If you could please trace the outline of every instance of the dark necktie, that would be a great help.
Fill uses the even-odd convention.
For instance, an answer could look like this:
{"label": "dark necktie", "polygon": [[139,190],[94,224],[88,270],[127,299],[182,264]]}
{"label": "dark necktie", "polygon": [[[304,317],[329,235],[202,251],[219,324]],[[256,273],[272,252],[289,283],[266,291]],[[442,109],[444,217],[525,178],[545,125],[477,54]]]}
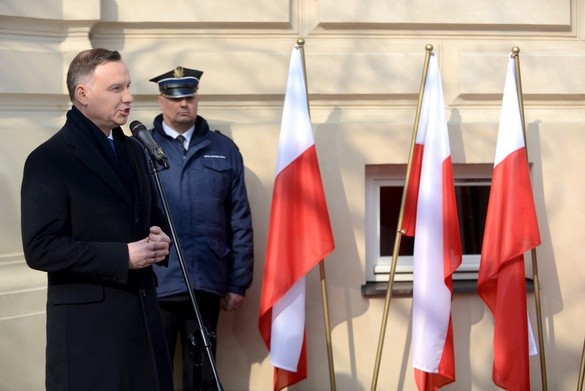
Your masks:
{"label": "dark necktie", "polygon": [[181,135],[178,135],[175,140],[179,143],[183,156],[185,155],[187,151],[184,146],[185,137]]}
{"label": "dark necktie", "polygon": [[127,182],[122,165],[120,159],[120,155],[118,154],[117,147],[115,140],[111,138],[108,138],[109,145],[111,146],[111,151],[109,154],[109,161],[116,173],[126,186]]}
{"label": "dark necktie", "polygon": [[117,154],[117,153],[114,139],[110,138],[108,138],[108,140],[113,151],[116,156]]}

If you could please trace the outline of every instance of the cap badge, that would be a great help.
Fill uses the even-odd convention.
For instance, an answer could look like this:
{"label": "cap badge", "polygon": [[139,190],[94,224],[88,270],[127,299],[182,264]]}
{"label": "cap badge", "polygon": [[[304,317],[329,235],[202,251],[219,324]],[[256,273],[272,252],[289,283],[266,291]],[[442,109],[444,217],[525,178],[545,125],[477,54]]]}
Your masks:
{"label": "cap badge", "polygon": [[183,78],[184,76],[184,71],[183,67],[178,66],[174,71],[174,77],[177,78]]}

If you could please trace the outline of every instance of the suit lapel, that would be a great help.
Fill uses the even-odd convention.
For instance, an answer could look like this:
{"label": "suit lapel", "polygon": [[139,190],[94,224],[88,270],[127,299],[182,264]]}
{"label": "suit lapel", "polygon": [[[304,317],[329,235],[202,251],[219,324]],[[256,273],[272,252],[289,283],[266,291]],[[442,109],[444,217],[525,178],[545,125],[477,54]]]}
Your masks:
{"label": "suit lapel", "polygon": [[111,166],[99,151],[94,143],[83,134],[83,132],[73,126],[67,126],[63,128],[63,133],[68,144],[74,148],[75,157],[79,160],[108,186],[112,188],[118,195],[121,199],[129,205],[133,205],[129,194],[120,179]]}
{"label": "suit lapel", "polygon": [[141,174],[143,168],[145,168],[146,160],[145,154],[142,145],[137,148],[132,148],[132,143],[139,144],[134,138],[122,136],[118,145],[122,154],[128,159],[128,170],[132,171],[130,174],[131,179],[129,185],[132,186],[132,190],[134,197],[134,211],[136,216],[138,216],[143,206],[142,192],[141,189],[149,188],[149,183],[144,183],[145,180],[148,180],[148,177],[144,178]]}

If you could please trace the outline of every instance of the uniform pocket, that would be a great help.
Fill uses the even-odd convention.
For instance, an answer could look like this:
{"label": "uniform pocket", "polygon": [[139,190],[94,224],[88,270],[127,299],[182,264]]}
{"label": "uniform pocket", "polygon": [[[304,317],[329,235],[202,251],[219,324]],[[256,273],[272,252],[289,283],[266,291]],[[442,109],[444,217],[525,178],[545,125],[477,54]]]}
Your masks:
{"label": "uniform pocket", "polygon": [[231,251],[229,247],[222,241],[216,239],[210,238],[208,242],[209,246],[212,251],[219,259],[223,259],[229,255]]}
{"label": "uniform pocket", "polygon": [[203,179],[204,187],[208,193],[212,196],[223,199],[229,194],[231,171],[231,163],[224,157],[205,157],[202,162],[205,169],[203,173]]}

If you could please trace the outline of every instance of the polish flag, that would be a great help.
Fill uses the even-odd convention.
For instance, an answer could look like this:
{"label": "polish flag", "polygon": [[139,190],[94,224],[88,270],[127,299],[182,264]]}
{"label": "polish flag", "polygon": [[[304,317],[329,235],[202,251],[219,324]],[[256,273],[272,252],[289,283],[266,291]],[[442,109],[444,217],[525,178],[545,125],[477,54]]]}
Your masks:
{"label": "polish flag", "polygon": [[453,336],[451,319],[452,283],[452,275],[459,266],[462,260],[461,246],[447,124],[445,114],[443,91],[437,57],[434,53],[430,59],[424,91],[419,123],[412,160],[403,218],[403,228],[408,236],[414,236],[413,320],[412,343],[413,365],[415,369],[415,379],[419,390],[435,390],[455,380]]}
{"label": "polish flag", "polygon": [[279,140],[277,164],[270,216],[259,316],[259,328],[261,336],[270,352],[271,362],[274,367],[274,391],[279,390],[307,378],[306,338],[305,331],[305,275],[335,248],[318,162],[309,113],[301,47],[295,46],[292,51]]}
{"label": "polish flag", "polygon": [[494,317],[494,360],[492,377],[495,384],[507,390],[530,390],[529,363],[529,348],[534,349],[527,313],[524,259],[524,253],[538,246],[541,242],[531,185],[518,95],[516,85],[516,76],[514,59],[510,58],[508,63],[496,149],[493,175],[486,219],[478,281],[478,292],[491,311]]}

